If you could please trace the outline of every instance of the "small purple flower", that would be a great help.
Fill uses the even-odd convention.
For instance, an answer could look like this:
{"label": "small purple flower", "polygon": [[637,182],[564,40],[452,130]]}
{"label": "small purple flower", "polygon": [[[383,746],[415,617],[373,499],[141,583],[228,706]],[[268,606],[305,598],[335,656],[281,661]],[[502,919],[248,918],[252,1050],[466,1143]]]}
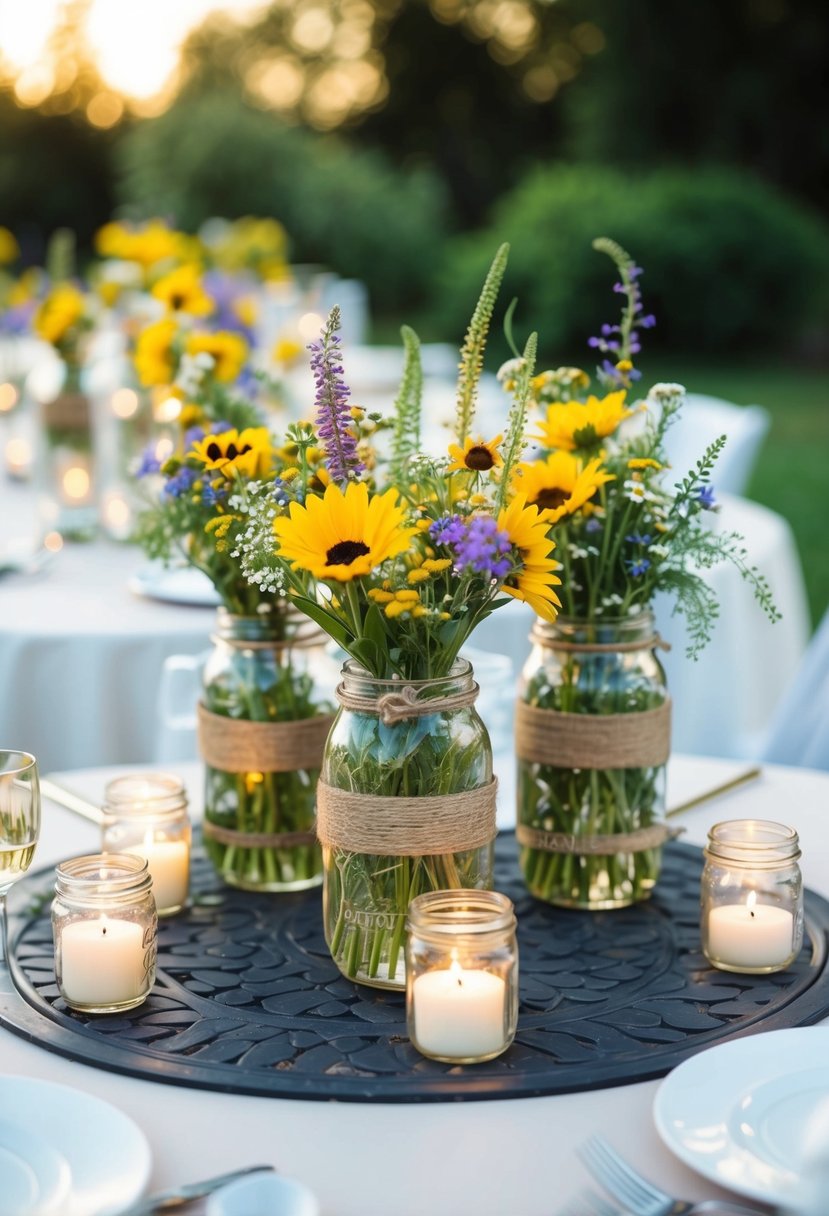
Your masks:
{"label": "small purple flower", "polygon": [[511,543],[507,532],[498,529],[495,519],[490,516],[473,516],[466,525],[465,534],[454,546],[456,568],[461,572],[468,570],[492,578],[500,579],[506,577],[513,565],[511,557]]}
{"label": "small purple flower", "polygon": [[221,484],[215,486],[211,483],[207,483],[204,487],[202,493],[202,500],[205,505],[214,506],[222,503],[228,495],[229,489],[229,483]]}
{"label": "small purple flower", "polygon": [[198,472],[184,464],[167,482],[163,490],[165,496],[177,498],[190,490],[198,477]]}
{"label": "small purple flower", "polygon": [[161,468],[161,464],[155,453],[156,443],[151,443],[145,448],[135,469],[135,476],[139,478],[159,473]]}
{"label": "small purple flower", "polygon": [[625,538],[628,543],[639,545],[648,546],[651,542],[652,537],[648,534],[631,533]]}
{"label": "small purple flower", "polygon": [[636,559],[628,560],[627,564],[632,576],[639,577],[645,574],[651,565],[650,560],[644,557]]}
{"label": "small purple flower", "polygon": [[716,510],[718,505],[715,499],[715,494],[713,486],[707,485],[703,485],[698,488],[696,498],[704,510]]}
{"label": "small purple flower", "polygon": [[187,429],[184,433],[183,439],[184,443],[184,451],[188,452],[191,447],[196,443],[200,441],[205,437],[206,433],[203,427],[199,426],[194,426]]}
{"label": "small purple flower", "polygon": [[461,516],[453,515],[441,518],[432,523],[428,531],[430,538],[438,544],[447,545],[455,545],[465,536],[465,526]]}
{"label": "small purple flower", "polygon": [[600,521],[594,517],[590,517],[585,524],[585,530],[587,533],[594,534],[602,530],[602,525]]}
{"label": "small purple flower", "polygon": [[328,471],[334,482],[344,482],[364,471],[365,467],[357,453],[357,439],[351,428],[350,408],[347,402],[351,392],[342,379],[343,368],[340,364],[340,340],[336,333],[340,326],[340,309],[335,306],[331,310],[319,340],[309,344],[308,348],[312,353],[310,361],[316,387],[315,401],[317,408],[316,425],[319,438],[323,441]]}
{"label": "small purple flower", "polygon": [[220,434],[228,431],[234,429],[233,424],[225,420],[219,420],[212,423],[209,429],[211,434]]}

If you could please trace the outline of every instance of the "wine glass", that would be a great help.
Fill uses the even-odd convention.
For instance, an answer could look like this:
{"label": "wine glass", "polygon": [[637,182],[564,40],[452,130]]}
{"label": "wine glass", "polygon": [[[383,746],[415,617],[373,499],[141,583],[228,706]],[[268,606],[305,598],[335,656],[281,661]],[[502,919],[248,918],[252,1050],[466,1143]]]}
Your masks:
{"label": "wine glass", "polygon": [[6,894],[12,885],[30,866],[40,832],[41,802],[37,763],[35,757],[23,751],[0,749],[0,922],[0,962],[7,958]]}

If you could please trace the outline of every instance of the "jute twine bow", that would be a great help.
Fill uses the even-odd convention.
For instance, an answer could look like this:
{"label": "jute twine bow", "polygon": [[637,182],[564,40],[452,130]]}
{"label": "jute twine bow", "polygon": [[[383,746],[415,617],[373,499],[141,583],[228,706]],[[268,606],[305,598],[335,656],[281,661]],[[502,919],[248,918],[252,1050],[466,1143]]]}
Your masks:
{"label": "jute twine bow", "polygon": [[441,796],[389,797],[365,794],[342,790],[320,781],[317,788],[317,834],[322,844],[356,853],[385,856],[424,856],[462,852],[488,845],[496,835],[496,803],[497,781],[494,777],[488,785],[460,793]]}
{"label": "jute twine bow", "polygon": [[90,424],[90,405],[89,400],[84,394],[67,392],[61,394],[51,401],[43,404],[43,420],[46,427],[53,430],[74,431],[85,430]]}
{"label": "jute twine bow", "polygon": [[200,703],[197,708],[199,751],[206,764],[222,771],[239,773],[244,772],[281,773],[320,769],[326,740],[335,715],[318,715],[310,718],[280,722],[253,722],[214,714]]}
{"label": "jute twine bow", "polygon": [[401,684],[400,688],[384,694],[378,698],[364,697],[349,691],[342,682],[336,689],[337,699],[344,708],[358,713],[377,714],[385,725],[392,725],[414,717],[445,712],[473,705],[479,693],[479,685],[473,681],[469,689],[442,697],[420,700],[421,692],[415,686]]}
{"label": "jute twine bow", "polygon": [[667,698],[662,704],[651,710],[617,714],[580,714],[540,708],[521,701],[516,704],[515,739],[517,756],[526,761],[563,768],[586,769],[643,768],[664,764],[670,755],[671,721],[671,700]]}
{"label": "jute twine bow", "polygon": [[548,831],[519,825],[516,830],[516,836],[520,845],[551,853],[611,856],[622,853],[633,853],[659,847],[682,833],[683,829],[672,828],[664,824],[658,823],[629,833],[583,836],[567,833]]}

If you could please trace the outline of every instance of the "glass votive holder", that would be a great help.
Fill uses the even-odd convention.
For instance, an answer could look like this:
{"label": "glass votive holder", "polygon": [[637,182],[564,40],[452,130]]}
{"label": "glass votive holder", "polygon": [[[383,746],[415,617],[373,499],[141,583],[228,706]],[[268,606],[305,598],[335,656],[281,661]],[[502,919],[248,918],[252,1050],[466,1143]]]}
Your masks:
{"label": "glass votive holder", "polygon": [[104,790],[102,851],[136,854],[147,861],[159,916],[168,916],[182,910],[188,899],[191,843],[192,836],[185,788],[180,779],[172,774],[153,772],[126,774],[109,782]]}
{"label": "glass votive holder", "polygon": [[514,908],[509,898],[496,892],[464,890],[430,892],[414,898],[408,907],[406,961],[407,1025],[412,1043],[421,1054],[440,1061],[469,1064],[492,1059],[507,1050],[515,1036],[518,1012],[518,954]]}
{"label": "glass votive holder", "polygon": [[710,963],[720,970],[742,973],[769,973],[785,969],[799,955],[803,938],[803,901],[802,880],[798,860],[801,855],[797,833],[792,828],[770,821],[745,819],[719,823],[709,831],[701,884],[701,935],[703,952]]}
{"label": "glass votive holder", "polygon": [[70,859],[57,865],[52,917],[57,985],[64,1000],[73,1009],[90,1013],[122,1012],[143,1003],[155,980],[157,944],[157,914],[146,860],[133,854],[102,853]]}

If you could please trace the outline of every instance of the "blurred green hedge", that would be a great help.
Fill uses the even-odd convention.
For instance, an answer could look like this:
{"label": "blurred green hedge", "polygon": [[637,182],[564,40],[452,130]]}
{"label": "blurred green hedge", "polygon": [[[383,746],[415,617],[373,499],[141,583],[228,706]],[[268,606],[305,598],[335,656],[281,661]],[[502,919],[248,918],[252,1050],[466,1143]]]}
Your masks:
{"label": "blurred green hedge", "polygon": [[827,332],[829,301],[829,226],[810,211],[754,178],[729,170],[658,170],[636,174],[606,168],[555,166],[535,169],[495,206],[490,224],[482,231],[452,241],[441,271],[428,326],[458,333],[469,314],[488,263],[501,240],[509,241],[512,249],[502,298],[519,297],[515,331],[521,335],[537,328],[542,354],[553,360],[578,352],[603,321],[617,321],[616,297],[610,295],[613,271],[607,259],[591,250],[591,239],[600,234],[614,238],[644,267],[642,286],[646,310],[657,315],[657,329],[647,335],[647,346],[729,355],[748,349],[783,350]]}
{"label": "blurred green hedge", "polygon": [[382,155],[351,147],[337,139],[288,126],[273,116],[250,107],[228,92],[180,98],[162,117],[140,124],[123,141],[117,153],[119,199],[123,210],[130,216],[163,215],[190,232],[210,216],[270,215],[281,221],[288,231],[294,263],[322,263],[345,277],[358,277],[368,284],[372,309],[407,310],[424,298],[447,231],[444,189],[435,175],[426,171],[403,172],[391,168]]}

